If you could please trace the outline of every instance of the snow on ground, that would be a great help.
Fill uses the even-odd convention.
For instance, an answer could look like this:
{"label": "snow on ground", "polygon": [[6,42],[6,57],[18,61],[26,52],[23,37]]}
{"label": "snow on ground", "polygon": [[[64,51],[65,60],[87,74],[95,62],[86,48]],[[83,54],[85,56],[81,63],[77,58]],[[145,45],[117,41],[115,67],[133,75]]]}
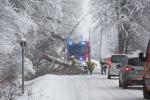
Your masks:
{"label": "snow on ground", "polygon": [[28,75],[32,73],[33,74],[35,74],[35,70],[33,69],[33,65],[31,61],[27,58],[25,56],[25,75]]}
{"label": "snow on ground", "polygon": [[[123,89],[118,87],[118,78],[116,78],[109,80],[106,77],[106,76],[98,74],[94,74],[92,75],[68,75],[59,76],[55,75],[46,75],[26,83],[26,91],[24,95],[16,99],[17,100],[143,100],[142,89],[141,87],[129,87],[129,89],[127,89],[123,90]],[[28,93],[27,91],[28,89]]]}

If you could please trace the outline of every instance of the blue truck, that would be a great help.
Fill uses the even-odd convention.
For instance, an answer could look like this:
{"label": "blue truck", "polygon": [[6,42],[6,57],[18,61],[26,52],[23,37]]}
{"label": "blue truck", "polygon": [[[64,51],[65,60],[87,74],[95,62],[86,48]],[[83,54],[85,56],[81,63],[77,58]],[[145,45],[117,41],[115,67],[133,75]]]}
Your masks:
{"label": "blue truck", "polygon": [[86,63],[86,62],[90,60],[91,56],[90,58],[90,46],[89,41],[81,41],[77,42],[69,41],[67,43],[67,49],[68,53],[67,56],[68,60],[71,60],[71,57],[74,57],[77,61],[80,67],[81,66],[82,67],[87,66]]}

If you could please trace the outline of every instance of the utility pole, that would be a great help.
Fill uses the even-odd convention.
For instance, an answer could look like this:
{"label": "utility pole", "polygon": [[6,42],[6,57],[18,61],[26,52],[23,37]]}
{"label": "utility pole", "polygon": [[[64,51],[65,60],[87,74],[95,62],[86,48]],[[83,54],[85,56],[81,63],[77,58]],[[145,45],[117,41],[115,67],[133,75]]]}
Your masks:
{"label": "utility pole", "polygon": [[26,41],[27,40],[24,39],[20,40],[20,44],[22,48],[22,94],[24,94],[24,48],[26,45]]}
{"label": "utility pole", "polygon": [[91,47],[91,40],[92,42],[91,36],[91,32],[92,28],[89,28],[89,44]]}
{"label": "utility pole", "polygon": [[[119,2],[118,0],[115,0],[116,4],[115,8],[117,17],[117,21],[118,23],[119,21],[119,9],[120,11]],[[118,37],[119,39],[120,29],[119,26],[120,28],[119,24],[119,22],[117,25],[117,26]],[[120,43],[118,38],[118,47],[116,51],[114,52],[118,51],[116,52],[120,52]]]}
{"label": "utility pole", "polygon": [[102,36],[103,38],[102,31],[102,23],[101,21],[101,25],[100,36],[100,49],[99,53],[100,61],[102,57],[101,58],[102,46],[102,38],[103,40]]}
{"label": "utility pole", "polygon": [[89,57],[90,55],[89,62],[91,59],[91,28],[89,28],[89,44],[90,48],[89,53],[90,51]]}

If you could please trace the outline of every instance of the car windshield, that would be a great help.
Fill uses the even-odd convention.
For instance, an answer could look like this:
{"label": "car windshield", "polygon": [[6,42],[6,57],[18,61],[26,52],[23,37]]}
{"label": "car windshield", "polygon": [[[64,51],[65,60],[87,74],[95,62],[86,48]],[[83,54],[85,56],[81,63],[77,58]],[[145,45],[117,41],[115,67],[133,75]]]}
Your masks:
{"label": "car windshield", "polygon": [[126,56],[124,55],[113,55],[111,59],[112,63],[118,63],[125,64],[125,60]]}
{"label": "car windshield", "polygon": [[144,62],[140,62],[138,58],[130,58],[128,61],[128,65],[135,66],[143,66],[144,64]]}

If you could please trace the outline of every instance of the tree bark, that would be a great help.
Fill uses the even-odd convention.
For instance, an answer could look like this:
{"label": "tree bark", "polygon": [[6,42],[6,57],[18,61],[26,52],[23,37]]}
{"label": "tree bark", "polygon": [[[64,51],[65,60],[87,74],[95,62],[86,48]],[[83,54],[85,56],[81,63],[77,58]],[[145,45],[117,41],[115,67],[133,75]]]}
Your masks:
{"label": "tree bark", "polygon": [[42,55],[40,59],[45,59],[51,62],[54,62],[62,66],[68,67],[72,67],[71,66],[68,62],[63,61],[60,59],[53,57],[49,55]]}

